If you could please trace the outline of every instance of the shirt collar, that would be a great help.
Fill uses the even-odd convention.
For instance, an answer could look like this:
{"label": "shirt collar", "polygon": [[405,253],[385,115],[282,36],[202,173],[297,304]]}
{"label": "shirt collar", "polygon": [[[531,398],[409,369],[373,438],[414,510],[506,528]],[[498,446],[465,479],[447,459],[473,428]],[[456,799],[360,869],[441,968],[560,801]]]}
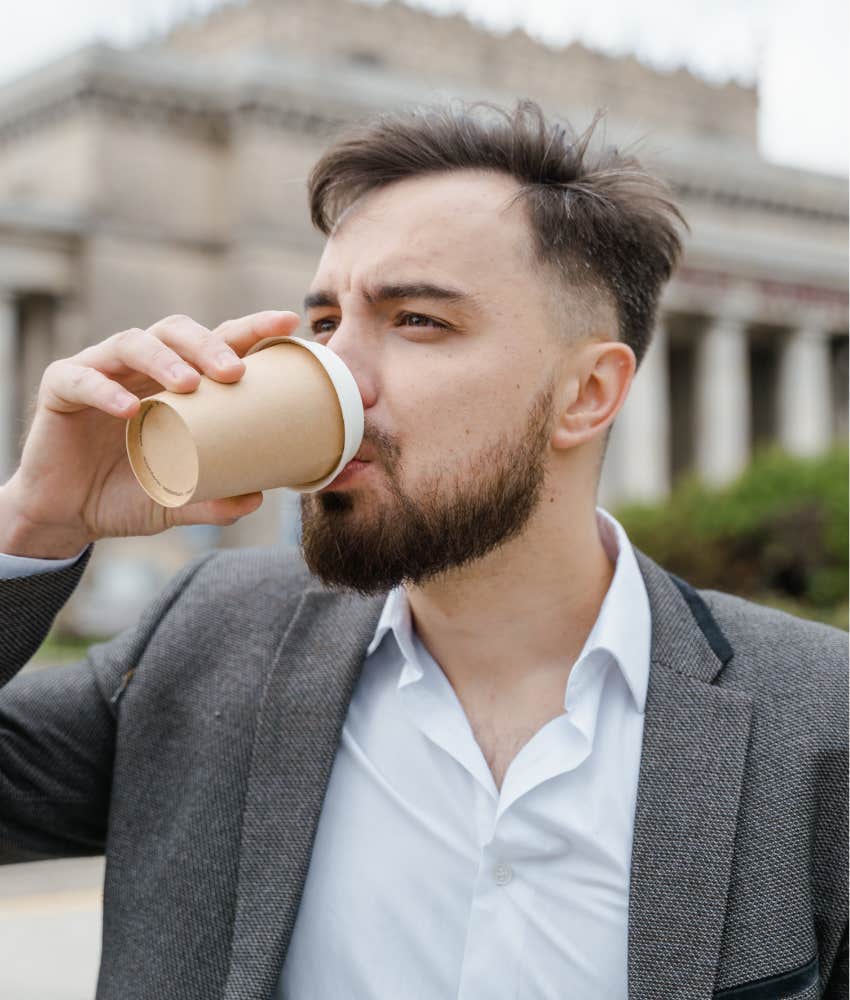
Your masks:
{"label": "shirt collar", "polygon": [[411,632],[411,620],[410,611],[405,592],[403,587],[399,585],[391,590],[387,596],[373,637],[367,649],[367,656],[371,655],[378,648],[386,632],[393,632],[400,647],[405,634],[409,636]]}
{"label": "shirt collar", "polygon": [[[624,529],[614,517],[600,507],[596,511],[601,541],[609,557],[615,564],[615,572],[593,627],[576,662],[580,661],[597,649],[607,650],[619,667],[638,711],[644,713],[648,681],[651,631],[649,601],[642,575],[633,550]],[[387,632],[392,632],[404,660],[399,682],[399,687],[421,678],[423,673],[415,647],[409,604],[403,586],[399,585],[391,590],[386,599],[372,640],[367,649],[367,657],[376,651]]]}
{"label": "shirt collar", "polygon": [[610,559],[615,562],[615,572],[593,627],[576,663],[596,649],[606,649],[618,665],[639,712],[644,713],[648,682],[651,634],[651,616],[648,595],[634,551],[623,528],[615,518],[602,508],[597,508],[597,522],[602,543]]}

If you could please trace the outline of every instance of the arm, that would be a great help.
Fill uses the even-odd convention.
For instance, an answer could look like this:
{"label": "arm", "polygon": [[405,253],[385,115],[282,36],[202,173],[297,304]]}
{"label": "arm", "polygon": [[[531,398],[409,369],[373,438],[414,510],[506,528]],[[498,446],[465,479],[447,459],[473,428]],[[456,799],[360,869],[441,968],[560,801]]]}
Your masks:
{"label": "arm", "polygon": [[108,642],[92,645],[85,659],[74,664],[14,676],[40,644],[55,615],[81,576],[87,557],[70,568],[16,580],[0,580],[0,768],[0,863],[102,853],[106,837],[118,706],[127,673],[136,665],[165,615],[213,552],[192,561],[177,574],[135,625]]}
{"label": "arm", "polygon": [[25,664],[41,645],[57,614],[73,592],[80,580],[91,556],[92,549],[90,546],[79,559],[67,566],[41,573],[0,580],[0,689]]}

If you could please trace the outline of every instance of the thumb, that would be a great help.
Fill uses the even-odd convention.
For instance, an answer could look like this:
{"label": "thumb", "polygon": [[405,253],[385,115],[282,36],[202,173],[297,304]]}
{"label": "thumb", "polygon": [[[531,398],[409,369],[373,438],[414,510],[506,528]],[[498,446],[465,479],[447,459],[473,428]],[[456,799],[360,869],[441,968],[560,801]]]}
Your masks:
{"label": "thumb", "polygon": [[214,335],[222,337],[240,357],[253,345],[266,338],[291,335],[299,327],[300,317],[296,313],[289,311],[264,311],[224,322],[213,331]]}

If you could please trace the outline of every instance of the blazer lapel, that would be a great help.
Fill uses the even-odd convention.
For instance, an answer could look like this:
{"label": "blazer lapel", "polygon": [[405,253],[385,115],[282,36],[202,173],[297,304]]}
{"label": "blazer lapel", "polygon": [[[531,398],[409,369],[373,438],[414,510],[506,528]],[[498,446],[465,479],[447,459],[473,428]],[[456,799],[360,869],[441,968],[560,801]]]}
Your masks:
{"label": "blazer lapel", "polygon": [[224,1000],[270,1000],[282,968],[307,873],[314,836],[347,709],[386,596],[370,598],[312,589],[306,592],[279,646],[260,706],[245,799],[230,967]]}
{"label": "blazer lapel", "polygon": [[705,1000],[712,997],[722,933],[740,795],[751,724],[752,698],[712,683],[734,652],[695,591],[680,586],[663,570],[640,552],[636,553],[647,586],[652,616],[651,660],[633,838],[628,937],[628,1000]]}

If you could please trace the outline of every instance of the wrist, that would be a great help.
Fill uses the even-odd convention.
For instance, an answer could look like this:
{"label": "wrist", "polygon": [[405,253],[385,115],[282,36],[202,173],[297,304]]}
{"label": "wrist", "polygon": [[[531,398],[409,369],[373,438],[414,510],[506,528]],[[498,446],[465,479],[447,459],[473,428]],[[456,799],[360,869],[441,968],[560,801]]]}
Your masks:
{"label": "wrist", "polygon": [[17,497],[14,477],[0,488],[0,552],[7,555],[49,559],[63,559],[77,556],[92,540],[79,531],[64,525],[46,524],[29,515]]}

